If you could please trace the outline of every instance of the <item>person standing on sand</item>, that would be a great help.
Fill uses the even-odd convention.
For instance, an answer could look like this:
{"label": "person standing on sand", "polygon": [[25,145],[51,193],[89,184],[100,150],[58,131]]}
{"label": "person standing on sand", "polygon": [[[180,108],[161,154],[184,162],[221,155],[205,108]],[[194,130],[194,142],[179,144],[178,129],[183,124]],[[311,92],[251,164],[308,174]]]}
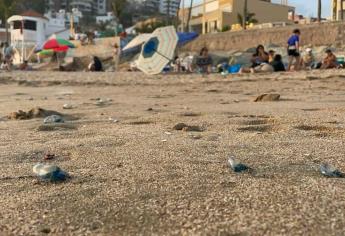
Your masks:
{"label": "person standing on sand", "polygon": [[121,49],[117,43],[115,43],[113,53],[114,66],[114,70],[117,71],[119,68],[118,67],[120,59],[121,51]]}
{"label": "person standing on sand", "polygon": [[5,43],[1,42],[0,47],[0,62],[3,62],[4,58],[3,53],[4,44]]}
{"label": "person standing on sand", "polygon": [[300,66],[300,55],[299,51],[300,41],[300,34],[301,34],[299,29],[295,29],[293,32],[293,33],[288,40],[287,44],[287,50],[289,58],[288,71],[290,71],[291,70],[293,61],[295,60],[294,66],[294,70],[298,70]]}

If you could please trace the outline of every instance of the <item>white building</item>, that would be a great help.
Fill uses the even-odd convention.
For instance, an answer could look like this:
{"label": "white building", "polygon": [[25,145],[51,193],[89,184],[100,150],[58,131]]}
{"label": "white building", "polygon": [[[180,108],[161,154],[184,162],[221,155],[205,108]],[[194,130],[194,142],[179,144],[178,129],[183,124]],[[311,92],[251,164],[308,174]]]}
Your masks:
{"label": "white building", "polygon": [[47,26],[49,22],[49,19],[38,13],[32,11],[28,11],[20,15],[14,15],[8,19],[8,23],[10,24],[11,42],[12,45],[22,44],[23,43],[34,46],[35,45],[39,45],[44,43],[46,39],[46,34]]}
{"label": "white building", "polygon": [[97,0],[97,3],[95,4],[97,13],[99,15],[105,15],[107,12],[107,1],[105,0]]}
{"label": "white building", "polygon": [[105,15],[107,12],[107,0],[46,0],[47,11],[56,12],[60,11],[61,9],[67,11],[68,11],[73,8],[75,8],[84,13],[88,14],[92,13],[96,13],[98,15]]}
{"label": "white building", "polygon": [[88,14],[92,13],[93,9],[94,0],[74,0],[70,2],[70,7],[75,8],[82,12],[88,13]]}
{"label": "white building", "polygon": [[42,47],[44,43],[47,39],[53,35],[57,36],[61,38],[68,39],[69,37],[69,29],[65,28],[64,19],[50,19],[36,12],[32,11],[28,11],[20,15],[15,15],[11,17],[6,21],[10,24],[11,44],[19,53],[15,54],[20,57],[15,57],[15,63],[19,63],[24,60],[26,60],[28,55],[32,49],[38,47]]}
{"label": "white building", "polygon": [[98,24],[110,22],[114,20],[115,18],[112,12],[108,12],[106,16],[97,16],[96,19],[96,23]]}
{"label": "white building", "polygon": [[169,11],[169,15],[173,17],[173,16],[177,16],[178,8],[179,10],[180,1],[178,0],[160,0],[159,5],[159,10],[161,14],[168,15],[168,11]]}

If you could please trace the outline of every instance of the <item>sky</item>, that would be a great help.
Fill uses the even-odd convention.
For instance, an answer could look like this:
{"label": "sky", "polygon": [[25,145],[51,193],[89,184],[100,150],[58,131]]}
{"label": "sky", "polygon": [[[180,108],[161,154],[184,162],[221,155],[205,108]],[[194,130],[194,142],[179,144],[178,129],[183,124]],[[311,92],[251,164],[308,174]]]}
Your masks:
{"label": "sky", "polygon": [[[296,7],[296,11],[298,14],[302,14],[305,16],[312,16],[316,17],[317,15],[317,0],[289,0],[289,5],[294,6]],[[331,15],[331,0],[322,0],[322,5],[323,17],[330,17]],[[273,2],[282,2],[279,0],[273,0]]]}

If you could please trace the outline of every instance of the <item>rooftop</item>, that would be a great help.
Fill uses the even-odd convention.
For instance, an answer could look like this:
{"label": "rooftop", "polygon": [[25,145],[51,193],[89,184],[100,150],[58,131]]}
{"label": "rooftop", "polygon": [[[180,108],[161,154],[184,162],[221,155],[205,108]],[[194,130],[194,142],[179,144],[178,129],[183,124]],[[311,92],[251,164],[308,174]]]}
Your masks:
{"label": "rooftop", "polygon": [[20,14],[20,16],[30,17],[41,18],[46,20],[50,20],[48,18],[41,14],[37,12],[32,10],[27,10],[29,11],[26,11]]}

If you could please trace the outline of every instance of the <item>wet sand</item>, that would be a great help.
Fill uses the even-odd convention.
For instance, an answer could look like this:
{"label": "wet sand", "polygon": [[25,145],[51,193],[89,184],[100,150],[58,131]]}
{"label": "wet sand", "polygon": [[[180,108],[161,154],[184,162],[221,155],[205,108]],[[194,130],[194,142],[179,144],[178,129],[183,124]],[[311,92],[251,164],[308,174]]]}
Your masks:
{"label": "wet sand", "polygon": [[[43,119],[17,120],[0,119],[0,186],[1,190],[0,207],[0,233],[4,235],[123,235],[343,235],[345,226],[345,179],[324,178],[317,170],[321,162],[329,162],[345,172],[344,151],[345,129],[345,84],[344,71],[318,71],[265,75],[207,76],[193,75],[145,76],[140,73],[79,73],[17,72],[0,74],[0,118],[14,112],[39,107],[60,112],[66,115],[65,124],[47,127],[43,125]],[[39,162],[54,162],[73,176],[70,181],[57,184],[38,182],[32,175],[32,166]],[[227,167],[226,160],[230,153],[255,170],[251,172],[236,174]],[[264,93],[279,93],[282,100],[275,102],[253,102],[256,97]],[[173,126],[180,122],[201,127],[203,132],[174,131]],[[56,155],[53,160],[45,161],[43,157],[48,152]],[[68,110],[62,109],[65,103],[73,105],[73,109]]]}

